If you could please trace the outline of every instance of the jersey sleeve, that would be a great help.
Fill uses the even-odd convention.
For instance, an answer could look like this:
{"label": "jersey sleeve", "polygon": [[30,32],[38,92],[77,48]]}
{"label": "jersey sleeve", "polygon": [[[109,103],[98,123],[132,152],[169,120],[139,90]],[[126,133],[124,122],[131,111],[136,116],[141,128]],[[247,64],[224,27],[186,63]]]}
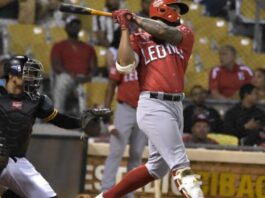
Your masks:
{"label": "jersey sleeve", "polygon": [[208,87],[209,85],[209,90],[213,90],[218,89],[218,83],[219,85],[218,80],[218,68],[213,68],[210,73],[209,79],[209,83]]}
{"label": "jersey sleeve", "polygon": [[115,66],[113,66],[110,68],[109,75],[109,79],[114,80],[112,81],[120,82],[122,80],[122,76],[124,76],[119,72],[118,71]]}
{"label": "jersey sleeve", "polygon": [[186,71],[188,65],[188,61],[189,61],[191,55],[194,42],[194,36],[192,31],[189,27],[184,25],[180,25],[178,28],[182,33],[182,40],[177,46],[181,51],[182,54],[183,52],[184,60],[184,71]]}
{"label": "jersey sleeve", "polygon": [[182,49],[184,52],[185,53],[189,54],[190,57],[190,53],[191,54],[194,42],[194,35],[190,27],[184,25],[180,25],[178,28],[179,31],[182,32],[182,40],[180,44],[178,44],[178,47]]}
{"label": "jersey sleeve", "polygon": [[137,53],[139,57],[140,55],[140,48],[137,41],[137,37],[135,33],[133,34],[131,34],[130,37],[130,43],[132,47],[136,54]]}
{"label": "jersey sleeve", "polygon": [[42,119],[47,122],[52,121],[50,120],[54,119],[58,112],[54,107],[53,103],[50,98],[46,95],[41,95],[40,102],[38,110],[37,115],[38,118]]}

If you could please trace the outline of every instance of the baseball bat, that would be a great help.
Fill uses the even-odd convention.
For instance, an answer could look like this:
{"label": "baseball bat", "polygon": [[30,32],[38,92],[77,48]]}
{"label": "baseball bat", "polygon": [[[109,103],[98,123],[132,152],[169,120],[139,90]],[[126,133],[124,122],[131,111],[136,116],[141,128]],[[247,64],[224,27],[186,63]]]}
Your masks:
{"label": "baseball bat", "polygon": [[112,13],[104,11],[93,9],[88,7],[80,6],[72,4],[67,4],[63,3],[61,4],[60,5],[59,10],[62,12],[72,13],[73,14],[90,15],[96,15],[103,16],[112,17]]}

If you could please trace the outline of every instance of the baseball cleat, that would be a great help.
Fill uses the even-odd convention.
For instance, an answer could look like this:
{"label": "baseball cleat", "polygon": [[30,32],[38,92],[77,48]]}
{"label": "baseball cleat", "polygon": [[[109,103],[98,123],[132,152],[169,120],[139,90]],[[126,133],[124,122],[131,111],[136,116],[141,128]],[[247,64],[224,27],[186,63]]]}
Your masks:
{"label": "baseball cleat", "polygon": [[176,174],[173,179],[177,183],[179,191],[184,194],[186,198],[204,198],[204,196],[200,186],[202,185],[202,182],[200,180],[200,175],[197,175],[192,172],[190,168],[185,168],[177,171]]}
{"label": "baseball cleat", "polygon": [[96,198],[104,198],[103,195],[103,193],[100,194],[95,197]]}

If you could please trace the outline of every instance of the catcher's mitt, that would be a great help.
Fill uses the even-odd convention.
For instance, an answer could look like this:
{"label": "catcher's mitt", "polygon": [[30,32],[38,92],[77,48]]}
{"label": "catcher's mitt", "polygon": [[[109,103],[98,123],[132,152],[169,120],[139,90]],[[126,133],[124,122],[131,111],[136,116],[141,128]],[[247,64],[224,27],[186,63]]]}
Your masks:
{"label": "catcher's mitt", "polygon": [[94,137],[96,137],[100,135],[100,119],[104,119],[108,118],[111,114],[112,112],[110,108],[91,108],[85,111],[84,111],[81,117],[82,124],[82,128],[87,136]]}

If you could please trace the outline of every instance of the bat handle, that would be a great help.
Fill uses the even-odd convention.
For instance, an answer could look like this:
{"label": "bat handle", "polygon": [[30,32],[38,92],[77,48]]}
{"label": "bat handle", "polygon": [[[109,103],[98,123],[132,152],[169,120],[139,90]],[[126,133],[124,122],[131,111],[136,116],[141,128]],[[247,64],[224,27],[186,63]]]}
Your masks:
{"label": "bat handle", "polygon": [[94,15],[104,16],[108,17],[112,17],[112,13],[111,12],[107,12],[98,10],[95,10],[91,9],[91,14]]}

